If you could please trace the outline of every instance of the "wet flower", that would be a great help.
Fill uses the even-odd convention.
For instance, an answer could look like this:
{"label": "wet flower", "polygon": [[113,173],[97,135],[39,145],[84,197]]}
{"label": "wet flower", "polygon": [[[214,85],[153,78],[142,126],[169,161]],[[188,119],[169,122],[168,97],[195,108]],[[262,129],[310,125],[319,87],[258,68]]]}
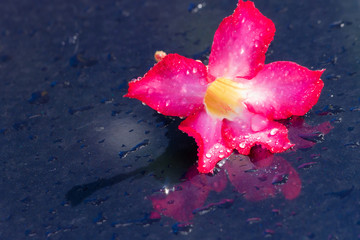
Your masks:
{"label": "wet flower", "polygon": [[138,99],[164,115],[183,117],[187,117],[178,128],[194,138],[198,146],[198,170],[203,173],[212,172],[217,162],[231,155],[235,148],[240,154],[248,155],[253,146],[261,144],[273,153],[283,152],[293,146],[288,139],[288,131],[286,127],[275,120],[286,119],[293,115],[303,115],[315,105],[320,95],[323,84],[320,78],[324,70],[312,71],[295,63],[282,61],[265,64],[265,53],[275,34],[275,27],[272,21],[261,14],[251,1],[244,2],[240,0],[237,7],[232,15],[223,19],[215,34],[208,66],[200,62],[175,54],[166,55],[158,52],[155,56],[159,62],[141,78],[130,81],[128,93],[124,96]]}

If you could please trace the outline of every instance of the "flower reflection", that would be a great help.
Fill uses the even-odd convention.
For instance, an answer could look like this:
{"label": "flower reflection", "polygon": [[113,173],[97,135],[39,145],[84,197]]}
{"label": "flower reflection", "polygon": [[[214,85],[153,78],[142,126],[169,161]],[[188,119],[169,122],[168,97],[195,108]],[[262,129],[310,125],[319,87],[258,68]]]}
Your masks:
{"label": "flower reflection", "polygon": [[[205,205],[206,199],[211,191],[220,192],[224,190],[227,185],[228,180],[237,192],[238,192],[246,199],[250,201],[258,201],[281,194],[288,200],[294,199],[299,196],[301,189],[301,179],[295,169],[282,157],[276,154],[275,155],[259,145],[252,148],[250,155],[246,156],[238,154],[234,154],[230,156],[217,174],[213,175],[200,174],[195,166],[188,171],[182,182],[175,187],[167,191],[163,190],[150,196],[154,210],[152,214],[158,214],[172,218],[180,222],[187,222],[191,221],[197,212],[218,205],[232,203],[232,201],[222,201],[218,203],[209,204]],[[303,118],[295,117],[282,123],[288,127],[289,133],[289,137],[296,145],[298,149],[308,148],[319,142],[322,137],[329,132],[332,128],[329,122],[322,123],[316,126],[311,126],[305,123]]]}
{"label": "flower reflection", "polygon": [[193,218],[193,210],[194,210],[203,206],[208,196],[211,191],[221,192],[226,187],[227,179],[224,170],[213,176],[202,174],[199,173],[194,165],[188,172],[183,182],[166,194],[162,192],[156,194],[150,197],[155,211],[165,216],[171,217],[178,221],[187,222]]}
{"label": "flower reflection", "polygon": [[240,155],[231,157],[224,167],[228,173],[228,178],[232,184],[239,193],[243,193],[243,195],[247,200],[256,201],[262,200],[274,196],[278,193],[282,193],[286,199],[294,199],[300,194],[301,186],[301,181],[298,174],[292,166],[283,158],[272,154],[266,150],[259,147],[252,149],[251,157],[243,156]]}

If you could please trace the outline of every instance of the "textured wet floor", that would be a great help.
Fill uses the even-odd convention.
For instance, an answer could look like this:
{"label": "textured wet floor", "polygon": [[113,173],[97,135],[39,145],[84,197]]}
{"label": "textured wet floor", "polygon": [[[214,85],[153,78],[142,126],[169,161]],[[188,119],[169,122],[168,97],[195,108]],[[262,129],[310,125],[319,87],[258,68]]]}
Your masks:
{"label": "textured wet floor", "polygon": [[206,61],[215,31],[222,18],[231,14],[236,5],[236,0],[217,1],[147,0],[97,1],[47,1],[3,0],[0,9],[0,181],[0,239],[239,239],[355,239],[360,238],[360,156],[360,93],[359,89],[360,69],[360,4],[358,0],[336,1],[255,0],[255,4],[262,13],[274,21],[277,31],[267,54],[267,62],[290,60],[312,69],[327,69],[323,76],[325,86],[318,103],[304,118],[295,118],[286,122],[292,138],[299,145],[294,150],[255,162],[236,154],[226,161],[215,176],[199,175],[194,171],[196,156],[196,142],[176,129],[180,120],[163,117],[138,101],[124,98],[129,80],[142,75],[154,64],[153,54],[158,49]]}

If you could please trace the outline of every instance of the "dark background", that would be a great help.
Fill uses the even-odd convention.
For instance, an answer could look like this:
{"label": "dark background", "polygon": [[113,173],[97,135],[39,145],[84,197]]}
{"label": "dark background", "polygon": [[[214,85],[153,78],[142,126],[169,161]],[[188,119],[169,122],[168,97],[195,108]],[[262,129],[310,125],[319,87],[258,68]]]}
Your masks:
{"label": "dark background", "polygon": [[[265,237],[276,239],[358,239],[360,235],[359,149],[360,145],[360,98],[359,94],[360,58],[360,0],[337,1],[333,0],[256,0],[255,4],[263,14],[274,21],[277,31],[267,55],[267,62],[283,60],[293,61],[312,69],[327,69],[323,76],[325,86],[318,103],[304,119],[313,126],[329,120],[334,128],[325,138],[310,150],[297,152],[289,156],[282,154],[294,168],[304,162],[312,162],[315,155],[318,163],[309,169],[298,169],[302,184],[302,191],[297,199],[289,201],[280,196],[253,203],[238,196],[230,208],[219,208],[202,215],[196,215],[190,228],[183,232],[175,232],[176,221],[166,216],[155,222],[145,220],[153,208],[147,196],[164,187],[179,183],[181,177],[196,159],[196,147],[193,140],[176,130],[179,120],[165,118],[138,101],[121,98],[127,92],[127,82],[133,78],[141,76],[154,64],[153,55],[156,49],[171,53],[178,53],[187,57],[205,59],[215,31],[222,19],[233,13],[237,0],[211,1],[166,0],[78,1],[50,1],[2,0],[0,8],[0,215],[0,239],[230,239],[261,239]],[[228,186],[226,190],[209,195],[207,203],[235,197],[232,187]],[[246,220],[253,217],[261,217],[261,222],[249,224]],[[274,214],[273,209],[279,209],[281,214]],[[206,3],[200,10],[198,3]]]}

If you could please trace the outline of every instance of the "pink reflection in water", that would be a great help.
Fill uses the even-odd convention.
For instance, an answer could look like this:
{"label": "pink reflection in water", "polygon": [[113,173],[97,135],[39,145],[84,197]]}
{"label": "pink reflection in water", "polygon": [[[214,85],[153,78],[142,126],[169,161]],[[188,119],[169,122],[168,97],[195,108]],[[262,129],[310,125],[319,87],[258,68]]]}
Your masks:
{"label": "pink reflection in water", "polygon": [[277,193],[282,193],[286,199],[294,199],[300,194],[301,186],[301,181],[298,174],[295,170],[284,158],[274,155],[259,147],[252,150],[252,154],[251,158],[246,156],[236,155],[231,156],[228,161],[224,166],[228,173],[229,180],[239,193],[243,193],[244,198],[253,201],[257,201],[265,199],[269,197],[274,197]]}
{"label": "pink reflection in water", "polygon": [[[195,166],[189,170],[183,182],[179,184],[171,189],[167,189],[150,196],[154,210],[151,215],[158,216],[158,214],[170,217],[180,222],[188,222],[192,220],[198,210],[202,210],[208,206],[216,206],[221,203],[210,203],[205,204],[208,195],[211,191],[220,192],[224,190],[229,180],[236,191],[242,194],[244,198],[250,201],[258,201],[281,194],[288,200],[292,200],[299,196],[302,184],[299,175],[293,167],[281,156],[272,154],[267,149],[257,146],[251,149],[250,155],[246,156],[238,154],[231,155],[222,167],[220,172],[214,175],[199,174]],[[311,126],[305,123],[303,118],[298,117],[294,117],[282,123],[288,127],[290,141],[296,144],[293,150],[309,148],[321,141],[321,138],[333,128],[328,121],[316,126]],[[232,199],[228,199],[223,203],[232,203]]]}
{"label": "pink reflection in water", "polygon": [[150,197],[155,211],[161,214],[182,222],[187,222],[193,218],[193,210],[197,209],[203,206],[210,191],[221,192],[226,187],[227,179],[224,170],[214,176],[211,176],[203,174],[199,174],[195,166],[190,169],[185,178],[186,180],[175,187],[171,189],[155,194]]}

